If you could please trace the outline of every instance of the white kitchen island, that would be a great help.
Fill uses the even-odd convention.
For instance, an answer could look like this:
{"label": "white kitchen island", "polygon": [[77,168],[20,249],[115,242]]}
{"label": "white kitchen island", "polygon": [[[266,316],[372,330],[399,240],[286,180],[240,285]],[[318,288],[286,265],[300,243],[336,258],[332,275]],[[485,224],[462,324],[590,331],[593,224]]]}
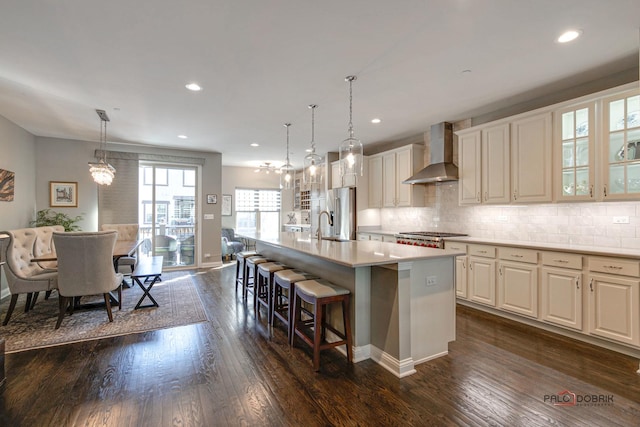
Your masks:
{"label": "white kitchen island", "polygon": [[256,249],[264,256],[326,279],[352,291],[351,311],[354,363],[371,358],[397,376],[402,377],[415,373],[415,364],[448,354],[448,342],[455,340],[455,256],[464,254],[458,251],[418,247],[375,241],[355,241],[341,242],[311,239],[309,233],[282,232],[276,237],[265,238],[257,234],[243,234],[242,236],[256,241]]}

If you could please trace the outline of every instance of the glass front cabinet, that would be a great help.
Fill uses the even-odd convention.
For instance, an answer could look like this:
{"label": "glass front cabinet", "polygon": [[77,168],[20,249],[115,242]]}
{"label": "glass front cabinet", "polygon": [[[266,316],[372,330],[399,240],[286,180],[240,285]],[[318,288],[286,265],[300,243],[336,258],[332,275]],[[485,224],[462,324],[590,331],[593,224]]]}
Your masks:
{"label": "glass front cabinet", "polygon": [[556,176],[556,199],[565,201],[594,200],[595,170],[595,115],[595,102],[588,102],[555,111],[556,135],[555,141],[557,141],[556,150],[556,172],[560,176]]}
{"label": "glass front cabinet", "polygon": [[612,199],[626,199],[638,197],[640,193],[640,96],[636,90],[603,99],[603,153],[605,158],[603,174],[603,193],[605,200]]}

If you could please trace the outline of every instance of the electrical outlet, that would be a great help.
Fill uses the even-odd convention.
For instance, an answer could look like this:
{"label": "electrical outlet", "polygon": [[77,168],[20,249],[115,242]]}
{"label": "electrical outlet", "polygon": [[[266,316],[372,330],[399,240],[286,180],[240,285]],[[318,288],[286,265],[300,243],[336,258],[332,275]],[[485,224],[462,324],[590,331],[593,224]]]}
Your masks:
{"label": "electrical outlet", "polygon": [[616,224],[629,224],[629,216],[614,216],[613,219],[613,223]]}
{"label": "electrical outlet", "polygon": [[437,283],[437,276],[428,276],[426,279],[426,286],[435,286]]}
{"label": "electrical outlet", "polygon": [[497,217],[497,222],[507,222],[508,219],[507,216],[503,215],[501,215]]}
{"label": "electrical outlet", "polygon": [[210,253],[206,253],[205,252],[204,257],[207,258],[211,257],[211,254]]}

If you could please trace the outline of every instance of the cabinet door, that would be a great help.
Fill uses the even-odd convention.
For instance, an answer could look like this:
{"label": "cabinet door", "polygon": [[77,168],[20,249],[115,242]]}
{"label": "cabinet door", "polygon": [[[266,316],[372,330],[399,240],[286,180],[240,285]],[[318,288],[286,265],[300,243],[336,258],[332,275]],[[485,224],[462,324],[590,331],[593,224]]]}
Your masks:
{"label": "cabinet door", "polygon": [[639,280],[626,279],[611,275],[600,275],[592,274],[589,278],[590,334],[607,338],[627,344],[640,346],[640,299],[639,290],[640,284]]}
{"label": "cabinet door", "polygon": [[369,208],[379,208],[383,207],[383,166],[383,161],[382,156],[373,156],[369,158]]}
{"label": "cabinet door", "polygon": [[339,161],[336,161],[331,163],[331,188],[339,188],[343,186],[342,183],[342,178],[340,175]]}
{"label": "cabinet door", "polygon": [[370,235],[366,233],[357,233],[357,239],[361,241],[369,241],[370,239]]}
{"label": "cabinet door", "polygon": [[515,120],[511,124],[511,148],[512,154],[511,169],[513,201],[522,203],[535,202],[552,202],[552,189],[551,185],[552,171],[551,154],[552,148],[551,113],[544,113]]}
{"label": "cabinet door", "polygon": [[515,262],[501,261],[499,267],[499,284],[498,307],[505,310],[531,317],[537,318],[538,312],[538,272],[537,265],[524,263]]}
{"label": "cabinet door", "polygon": [[468,284],[468,298],[473,301],[495,307],[496,303],[495,295],[496,279],[495,275],[496,265],[495,259],[471,256],[469,259]]}
{"label": "cabinet door", "polygon": [[456,275],[456,297],[467,299],[467,264],[468,260],[466,256],[458,256],[455,261]]}
{"label": "cabinet door", "polygon": [[396,206],[396,168],[395,153],[389,153],[382,156],[382,175],[383,179],[382,183],[383,203],[383,207],[392,207]]}
{"label": "cabinet door", "polygon": [[474,132],[459,135],[459,201],[460,205],[475,204],[481,203],[481,131],[475,131]]}
{"label": "cabinet door", "polygon": [[582,330],[582,276],[581,271],[566,269],[543,267],[541,271],[542,275],[541,282],[541,320],[576,330]]}
{"label": "cabinet door", "polygon": [[412,206],[412,191],[414,186],[410,184],[403,184],[402,182],[412,176],[414,172],[413,165],[413,160],[411,147],[407,147],[402,149],[397,150],[395,154],[395,162],[396,160],[395,168],[396,176],[395,180],[396,188],[396,206],[401,207],[407,207]]}
{"label": "cabinet door", "polygon": [[603,194],[606,200],[637,198],[640,194],[640,96],[637,89],[617,96],[608,98],[603,100],[604,119],[604,151],[605,159],[603,163],[604,173],[604,183]]}
{"label": "cabinet door", "polygon": [[557,200],[569,201],[586,200],[593,200],[595,196],[594,192],[595,174],[595,102],[590,102],[562,109],[554,113],[555,131],[554,135],[555,173],[555,186],[554,191]]}
{"label": "cabinet door", "polygon": [[510,203],[510,145],[509,124],[503,124],[482,130],[482,171],[481,175],[482,179],[482,201],[485,203]]}

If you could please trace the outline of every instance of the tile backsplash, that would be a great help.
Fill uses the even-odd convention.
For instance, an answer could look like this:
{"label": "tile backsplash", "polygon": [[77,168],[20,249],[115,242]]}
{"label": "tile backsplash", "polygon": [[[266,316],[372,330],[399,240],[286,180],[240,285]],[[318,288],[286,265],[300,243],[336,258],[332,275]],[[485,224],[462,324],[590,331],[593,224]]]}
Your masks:
{"label": "tile backsplash", "polygon": [[[601,202],[539,204],[523,205],[494,205],[458,206],[458,182],[448,182],[435,185],[429,185],[426,189],[430,207],[418,208],[393,208],[380,210],[380,225],[382,229],[399,231],[438,230],[448,232],[462,232],[474,237],[482,237],[503,240],[510,240],[617,248],[640,249],[640,202]],[[629,223],[613,224],[614,217],[628,217]]]}

